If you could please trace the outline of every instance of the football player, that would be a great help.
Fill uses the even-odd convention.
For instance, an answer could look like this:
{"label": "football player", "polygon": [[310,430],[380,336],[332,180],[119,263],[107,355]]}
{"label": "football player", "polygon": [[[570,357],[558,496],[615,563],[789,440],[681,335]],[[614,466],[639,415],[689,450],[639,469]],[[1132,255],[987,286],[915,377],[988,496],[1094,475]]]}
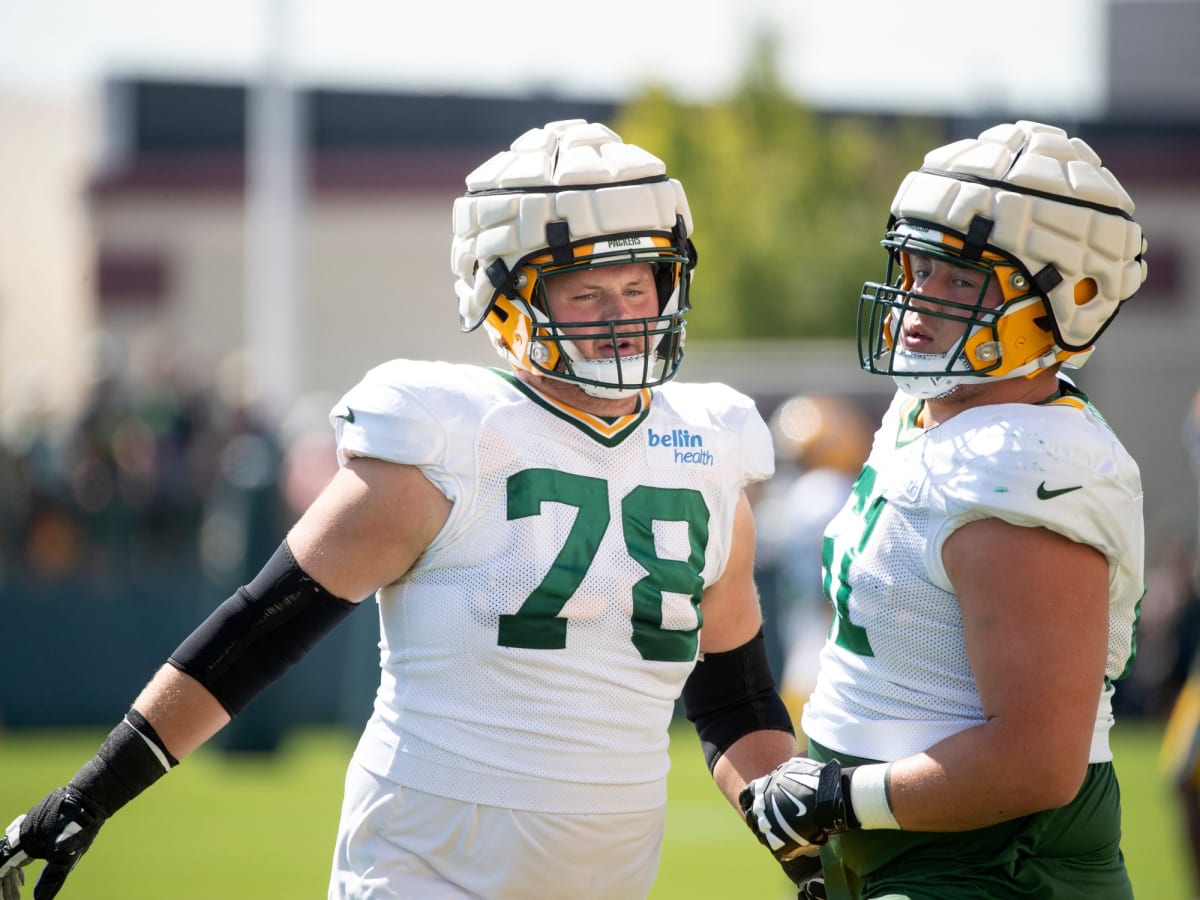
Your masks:
{"label": "football player", "polygon": [[1087,397],[1061,371],[1080,366],[1146,276],[1145,244],[1130,197],[1087,144],[1056,127],[1021,120],[933,150],[898,188],[883,242],[888,262],[885,280],[865,285],[858,305],[861,367],[894,378],[899,388],[847,503],[826,530],[823,546],[824,585],[834,615],[816,686],[800,720],[809,751],[753,783],[741,797],[750,825],[779,857],[819,853],[830,897],[1030,897],[1129,898],[1133,894],[1120,850],[1120,804],[1110,745],[1113,686],[1131,660],[1139,599],[1144,589],[1142,488],[1138,468]]}
{"label": "football player", "polygon": [[769,673],[752,575],[754,527],[743,488],[773,471],[771,436],[750,399],[725,386],[674,383],[681,360],[695,251],[687,197],[660,160],[599,124],[571,119],[532,129],[466,177],[467,192],[454,203],[451,260],[463,330],[483,328],[508,366],[498,369],[396,359],[372,370],[331,410],[340,468],[258,575],[209,616],[171,655],[91,761],[9,827],[0,850],[0,873],[14,891],[20,864],[46,858],[36,896],[52,897],[106,819],[209,738],[366,597],[375,595],[381,627],[381,677],[373,712],[350,763],[329,889],[329,897],[645,897],[655,877],[665,819],[669,723],[681,692],[717,784],[734,808],[743,786],[797,752],[792,725]]}

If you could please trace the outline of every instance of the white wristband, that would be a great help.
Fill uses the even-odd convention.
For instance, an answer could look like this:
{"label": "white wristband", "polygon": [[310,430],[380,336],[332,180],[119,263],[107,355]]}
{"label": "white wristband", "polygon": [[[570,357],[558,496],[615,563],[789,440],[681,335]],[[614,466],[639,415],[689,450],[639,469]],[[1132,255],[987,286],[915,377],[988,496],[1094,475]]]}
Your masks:
{"label": "white wristband", "polygon": [[888,763],[857,766],[851,776],[850,789],[850,804],[863,829],[887,829],[900,830],[901,826],[893,815],[888,797],[887,784],[887,774],[890,767]]}

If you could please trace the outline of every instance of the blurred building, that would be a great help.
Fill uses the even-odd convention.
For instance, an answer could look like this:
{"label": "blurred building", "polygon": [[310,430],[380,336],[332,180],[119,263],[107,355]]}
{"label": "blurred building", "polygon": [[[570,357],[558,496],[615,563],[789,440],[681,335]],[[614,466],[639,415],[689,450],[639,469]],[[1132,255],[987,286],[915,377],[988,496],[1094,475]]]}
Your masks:
{"label": "blurred building", "polygon": [[93,242],[86,227],[86,185],[91,172],[91,149],[96,128],[92,112],[82,100],[36,98],[0,91],[0,194],[4,202],[4,215],[0,217],[0,440],[19,423],[44,412],[72,410],[81,401],[83,387],[92,376],[92,356],[88,341],[95,315],[91,282]]}
{"label": "blurred building", "polygon": [[1193,0],[1108,0],[1107,69],[1108,108],[1113,114],[1135,118],[1200,119],[1200,56],[1196,52],[1196,42],[1200,32],[1200,4]]}
{"label": "blurred building", "polygon": [[[250,391],[238,353],[257,354],[248,306],[257,303],[247,262],[251,244],[246,151],[254,92],[247,85],[113,77],[97,110],[22,110],[21,119],[37,122],[37,133],[10,127],[0,148],[0,181],[18,213],[0,224],[0,429],[40,403],[59,416],[70,412],[99,371],[114,370],[131,379],[155,378],[168,369],[227,379]],[[291,397],[343,391],[371,365],[398,356],[496,363],[482,335],[459,335],[448,260],[451,201],[462,191],[464,174],[524,129],[560,117],[611,119],[617,104],[532,97],[429,95],[306,88],[295,95],[301,171],[294,228],[293,320],[279,322],[292,350]],[[1200,32],[1200,4],[1191,0],[1109,0],[1109,113],[1094,121],[1055,120],[1094,145],[1138,201],[1137,217],[1150,239],[1150,282],[1122,314],[1111,347],[1106,340],[1078,380],[1094,394],[1145,470],[1149,528],[1190,538],[1196,521],[1187,492],[1176,489],[1191,478],[1178,442],[1179,427],[1200,378],[1200,359],[1191,346],[1200,330],[1200,64],[1189,39]],[[796,390],[837,391],[876,398],[890,391],[890,383],[862,374],[843,345],[758,344],[751,347],[690,345],[687,378],[727,380],[758,397],[765,413]],[[977,118],[946,118],[946,138],[971,135],[1020,111],[983,109]],[[0,97],[0,120],[18,121],[13,100]],[[102,139],[91,148],[90,121]]]}
{"label": "blurred building", "polygon": [[1194,47],[1200,32],[1200,3],[1195,0],[1108,0],[1107,69],[1108,114],[1105,121],[1080,131],[1101,150],[1103,161],[1119,174],[1137,202],[1137,216],[1149,240],[1150,279],[1116,326],[1116,336],[1080,373],[1083,386],[1095,393],[1110,421],[1140,465],[1146,490],[1147,561],[1151,566],[1192,545],[1196,535],[1194,482],[1182,441],[1183,424],[1200,381],[1200,359],[1192,347],[1200,333],[1200,57]]}
{"label": "blurred building", "polygon": [[[495,358],[481,337],[460,337],[449,266],[450,209],[466,174],[528,127],[561,117],[611,118],[613,105],[549,100],[304,90],[296,95],[300,164],[294,240],[294,396],[349,387],[370,366],[396,356],[492,362]],[[146,372],[164,346],[211,362],[243,349],[256,352],[253,328],[248,329],[247,303],[262,302],[248,289],[247,246],[254,246],[247,215],[247,128],[252,98],[244,86],[115,79],[106,90],[108,153],[91,190],[90,205],[97,241],[96,292],[102,326],[136,371]]]}

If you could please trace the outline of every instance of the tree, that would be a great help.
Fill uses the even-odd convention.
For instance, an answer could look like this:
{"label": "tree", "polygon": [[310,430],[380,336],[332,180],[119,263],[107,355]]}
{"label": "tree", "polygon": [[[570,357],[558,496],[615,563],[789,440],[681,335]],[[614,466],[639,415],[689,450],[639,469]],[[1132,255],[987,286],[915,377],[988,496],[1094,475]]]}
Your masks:
{"label": "tree", "polygon": [[695,222],[699,261],[692,294],[694,311],[689,317],[689,335],[706,339],[846,337],[855,334],[856,300],[864,280],[882,278],[885,261],[880,245],[892,197],[904,174],[919,165],[926,150],[942,141],[934,125],[924,120],[815,112],[788,95],[777,77],[771,40],[765,39],[730,98],[710,105],[685,105],[657,86],[646,89],[620,112],[616,128],[628,141],[653,148],[686,187]]}

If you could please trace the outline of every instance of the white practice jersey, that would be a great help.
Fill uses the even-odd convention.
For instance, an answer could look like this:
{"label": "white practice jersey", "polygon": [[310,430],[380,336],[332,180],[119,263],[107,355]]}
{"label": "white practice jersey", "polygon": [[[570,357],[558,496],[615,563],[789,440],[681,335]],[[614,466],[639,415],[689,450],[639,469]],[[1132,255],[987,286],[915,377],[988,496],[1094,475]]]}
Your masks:
{"label": "white practice jersey", "polygon": [[504,371],[472,366],[398,360],[374,368],[333,410],[340,463],[360,455],[416,466],[454,503],[447,523],[404,579],[377,592],[381,624],[381,686],[356,758],[365,768],[400,784],[432,794],[487,805],[551,812],[632,812],[664,804],[668,730],[676,700],[697,659],[701,591],[720,578],[729,555],[735,509],[744,484],[771,476],[774,461],[770,434],[751,400],[722,384],[670,384],[641,394],[638,412],[611,420],[580,413],[537,393]]}
{"label": "white practice jersey", "polygon": [[1108,654],[1090,761],[1109,761],[1112,681],[1124,674],[1131,661],[1140,599],[1144,591],[1144,544],[1141,482],[1136,464],[1086,398],[1064,383],[1059,397],[1043,404],[987,405],[970,409],[925,432],[915,424],[922,403],[899,392],[883,419],[868,460],[844,508],[829,524],[822,547],[825,591],[834,609],[834,621],[821,655],[821,674],[801,720],[804,733],[825,747],[856,756],[887,761],[923,751],[940,740],[985,721],[966,651],[959,605],[941,561],[945,540],[960,526],[989,516],[1023,527],[1043,527],[1100,550],[1111,568]]}

